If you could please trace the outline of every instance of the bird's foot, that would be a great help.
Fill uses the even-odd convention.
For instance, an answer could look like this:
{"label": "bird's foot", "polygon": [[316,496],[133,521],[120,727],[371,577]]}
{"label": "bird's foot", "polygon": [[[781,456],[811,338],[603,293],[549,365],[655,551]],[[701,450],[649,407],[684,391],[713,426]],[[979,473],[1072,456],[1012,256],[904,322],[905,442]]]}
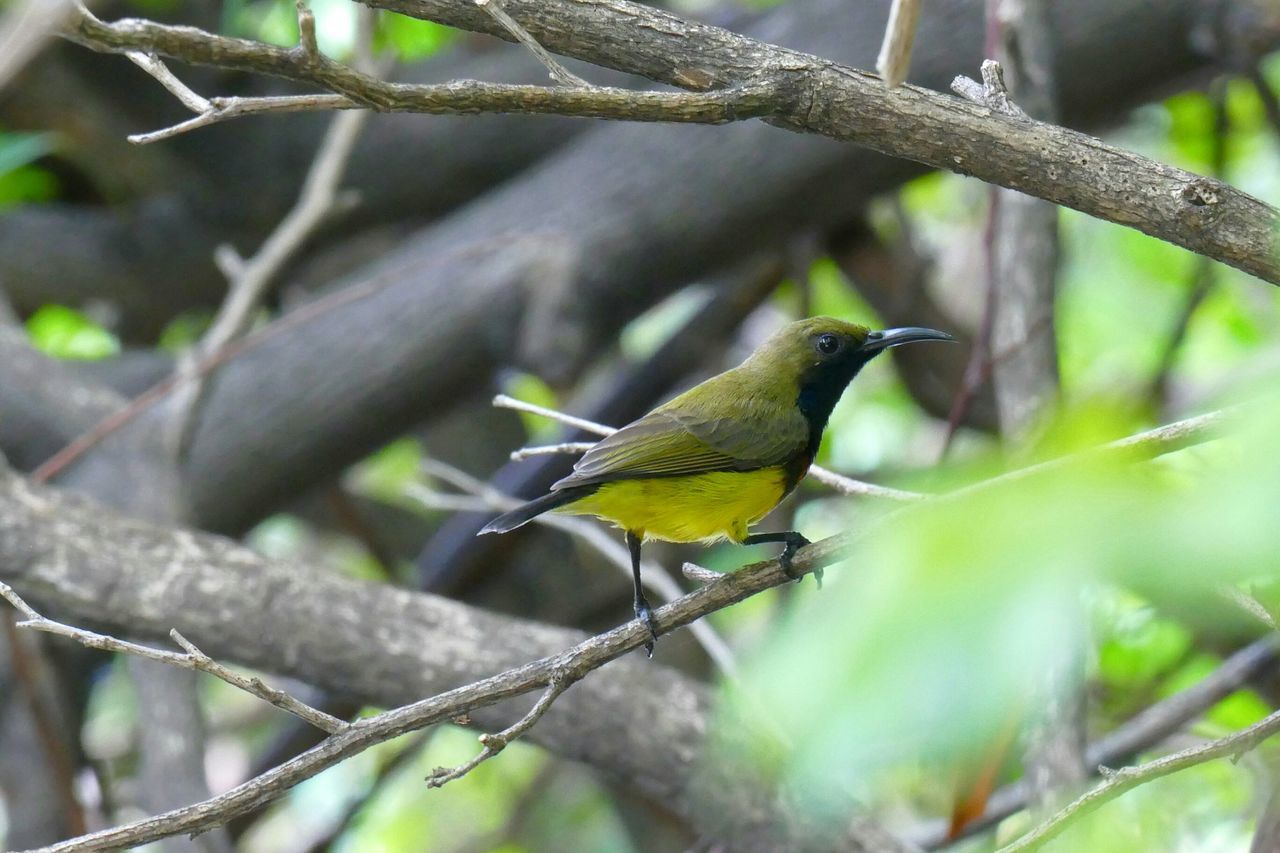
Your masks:
{"label": "bird's foot", "polygon": [[[797,551],[801,548],[811,544],[810,540],[796,532],[790,532],[785,540],[784,548],[779,560],[783,572],[790,578],[796,581],[802,580],[802,576],[795,571],[792,564],[793,559]],[[814,572],[819,588],[821,588],[822,570],[818,569]]]}
{"label": "bird's foot", "polygon": [[635,599],[633,606],[635,617],[649,632],[650,639],[645,642],[644,647],[649,658],[653,658],[654,646],[658,636],[651,608],[646,598],[640,596]]}

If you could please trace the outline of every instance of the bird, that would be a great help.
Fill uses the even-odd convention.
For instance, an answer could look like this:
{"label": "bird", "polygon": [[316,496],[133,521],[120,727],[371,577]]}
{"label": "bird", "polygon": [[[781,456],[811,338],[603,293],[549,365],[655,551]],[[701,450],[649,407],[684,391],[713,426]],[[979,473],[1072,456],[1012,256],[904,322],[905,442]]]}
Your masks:
{"label": "bird", "polygon": [[511,532],[546,511],[595,516],[622,529],[629,553],[633,578],[633,613],[649,633],[645,648],[651,658],[658,634],[651,608],[641,588],[640,557],[643,541],[658,540],[680,543],[730,541],[743,545],[781,543],[780,567],[789,576],[799,580],[791,565],[796,552],[810,541],[796,531],[750,533],[750,527],[769,513],[798,485],[815,459],[829,416],[848,385],[867,363],[889,348],[915,342],[956,340],[945,332],[916,326],[877,330],[825,316],[795,321],[777,330],[742,363],[699,384],[594,444],[575,464],[572,473],[553,484],[547,494],[492,519],[477,535]]}

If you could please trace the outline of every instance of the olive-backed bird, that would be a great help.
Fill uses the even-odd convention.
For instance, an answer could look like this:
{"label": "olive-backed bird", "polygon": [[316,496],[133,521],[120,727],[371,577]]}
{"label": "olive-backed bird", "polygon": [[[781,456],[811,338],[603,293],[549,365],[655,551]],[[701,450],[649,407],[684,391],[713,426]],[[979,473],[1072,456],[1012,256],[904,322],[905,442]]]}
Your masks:
{"label": "olive-backed bird", "polygon": [[649,605],[641,588],[640,553],[644,540],[708,543],[727,539],[739,544],[782,543],[781,567],[794,578],[791,562],[798,548],[810,543],[798,532],[749,533],[749,527],[764,517],[792,491],[813,462],[831,412],[848,384],[871,359],[888,348],[919,341],[955,339],[942,331],[913,327],[876,331],[828,317],[815,317],[788,324],[769,338],[741,364],[698,385],[596,443],[577,461],[571,474],[553,484],[550,492],[494,519],[480,533],[509,532],[547,511],[593,515],[623,529],[633,571],[635,617],[651,632],[645,648],[651,656],[657,635]]}

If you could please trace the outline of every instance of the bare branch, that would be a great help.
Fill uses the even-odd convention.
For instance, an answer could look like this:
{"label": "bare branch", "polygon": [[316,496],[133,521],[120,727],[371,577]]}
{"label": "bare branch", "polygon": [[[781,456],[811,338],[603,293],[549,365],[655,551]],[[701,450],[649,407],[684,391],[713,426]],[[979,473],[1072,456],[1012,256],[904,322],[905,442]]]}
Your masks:
{"label": "bare branch", "polygon": [[700,584],[706,584],[718,579],[722,573],[714,571],[690,562],[685,562],[682,566],[682,574],[687,578]]}
{"label": "bare branch", "polygon": [[212,109],[211,103],[182,83],[154,54],[131,51],[125,55],[136,65],[156,79],[163,87],[177,98],[182,104],[195,113],[206,113]]}
{"label": "bare branch", "polygon": [[[719,123],[764,116],[780,126],[863,145],[883,153],[966,174],[1124,225],[1216,259],[1274,283],[1280,283],[1280,260],[1273,251],[1280,211],[1224,183],[1161,164],[1080,133],[913,86],[888,91],[878,80],[853,68],[770,45],[624,0],[604,3],[506,1],[509,9],[518,6],[522,25],[547,49],[680,86],[710,91],[698,95],[603,88],[498,86],[466,80],[429,87],[386,83],[324,57],[309,59],[302,52],[133,18],[105,24],[80,8],[64,36],[92,49],[109,52],[146,51],[195,63],[277,76],[321,87],[379,111],[548,113],[624,120]],[[367,0],[366,4],[473,30],[511,36],[503,27],[473,4],[452,0]]]}
{"label": "bare branch", "polygon": [[[230,289],[213,322],[197,346],[180,360],[177,370],[181,391],[175,395],[170,423],[171,445],[180,458],[184,452],[202,400],[208,373],[198,371],[201,358],[221,351],[247,332],[262,301],[279,275],[317,229],[341,207],[340,187],[344,171],[370,113],[361,110],[341,113],[332,120],[320,144],[296,202],[252,258],[228,262],[234,250],[222,246],[223,265],[235,273],[229,282]],[[301,17],[304,8],[300,2],[298,11]]]}
{"label": "bare branch", "polygon": [[555,700],[569,688],[576,679],[566,675],[554,676],[531,710],[513,725],[496,734],[483,734],[478,738],[483,748],[478,755],[461,765],[450,769],[437,768],[426,779],[429,788],[438,788],[467,774],[481,763],[495,756],[530,729],[548,711]]}
{"label": "bare branch", "polygon": [[867,482],[848,477],[821,466],[813,465],[809,469],[808,476],[844,495],[876,497],[901,502],[913,502],[927,499],[931,496],[921,493],[897,489]]}
{"label": "bare branch", "polygon": [[544,48],[538,43],[536,39],[504,10],[500,0],[473,0],[477,5],[491,15],[496,21],[522,44],[531,51],[548,70],[553,79],[566,86],[590,87],[590,83],[569,71]]}
{"label": "bare branch", "polygon": [[492,403],[494,407],[519,411],[542,416],[581,430],[603,436],[608,436],[617,431],[615,428],[513,398],[503,393],[494,397]]}
{"label": "bare branch", "polygon": [[1237,758],[1256,747],[1263,741],[1280,731],[1280,712],[1275,712],[1259,722],[1227,737],[1181,751],[1141,765],[1127,767],[1112,771],[1099,767],[1099,771],[1104,777],[1104,782],[1079,797],[1029,833],[1000,849],[1000,853],[1019,853],[1038,849],[1067,829],[1071,824],[1135,787],[1176,772],[1223,757]]}
{"label": "bare branch", "polygon": [[881,49],[876,62],[876,68],[888,88],[896,88],[905,82],[909,72],[912,51],[921,8],[921,0],[893,0]]}
{"label": "bare branch", "polygon": [[318,63],[322,57],[317,42],[315,18],[306,0],[296,0],[295,4],[299,37],[299,46],[308,62]]}
{"label": "bare branch", "polygon": [[277,689],[270,687],[256,677],[245,677],[212,660],[175,630],[171,632],[171,637],[186,653],[168,652],[78,628],[45,617],[37,612],[8,585],[0,581],[0,595],[24,615],[25,621],[18,623],[18,627],[69,638],[88,648],[115,653],[125,654],[190,670],[205,672],[298,717],[308,723],[330,734],[342,731],[347,727],[347,723],[312,707]]}
{"label": "bare branch", "polygon": [[208,99],[209,108],[192,118],[166,128],[150,132],[130,135],[127,140],[136,144],[148,144],[168,139],[207,126],[229,120],[255,114],[358,109],[364,109],[364,106],[343,95],[330,94],[248,97],[216,97]]}
{"label": "bare branch", "polygon": [[510,457],[511,461],[522,461],[529,458],[542,455],[577,454],[582,454],[594,446],[594,442],[566,442],[553,445],[523,447],[511,452]]}

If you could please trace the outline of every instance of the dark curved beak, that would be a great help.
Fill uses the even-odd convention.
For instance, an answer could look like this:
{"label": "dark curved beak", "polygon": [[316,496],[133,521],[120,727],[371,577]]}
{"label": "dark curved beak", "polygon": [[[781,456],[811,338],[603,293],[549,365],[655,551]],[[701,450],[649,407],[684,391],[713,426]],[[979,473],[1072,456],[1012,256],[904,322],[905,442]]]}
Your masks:
{"label": "dark curved beak", "polygon": [[954,342],[956,339],[950,334],[933,329],[918,327],[904,327],[878,331],[871,331],[860,348],[862,351],[872,353],[904,344],[930,340]]}

